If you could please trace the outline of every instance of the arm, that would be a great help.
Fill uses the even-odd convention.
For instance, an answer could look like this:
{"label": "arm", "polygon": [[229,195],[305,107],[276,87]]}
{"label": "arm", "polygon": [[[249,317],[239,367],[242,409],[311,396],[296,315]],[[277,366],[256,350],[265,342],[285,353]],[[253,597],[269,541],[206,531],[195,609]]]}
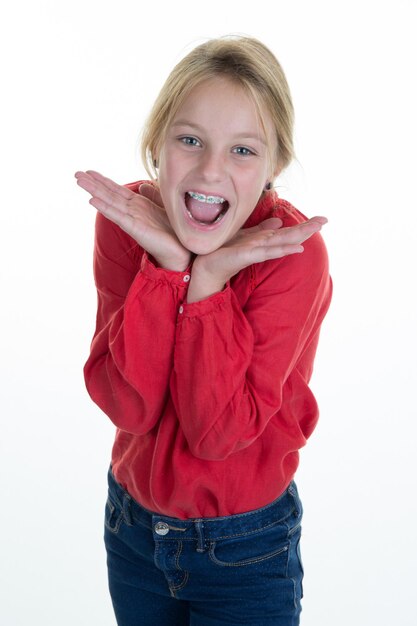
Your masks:
{"label": "arm", "polygon": [[316,234],[307,241],[302,254],[293,254],[280,259],[254,265],[244,272],[255,271],[257,285],[246,303],[240,302],[229,283],[224,289],[203,300],[186,304],[178,322],[174,359],[174,370],[171,380],[171,391],[181,425],[191,450],[195,456],[212,460],[223,459],[235,452],[248,446],[261,435],[270,419],[277,414],[282,404],[284,387],[291,373],[308,350],[312,361],[315,352],[309,348],[316,343],[320,325],[329,305],[331,291],[326,250],[320,235]]}
{"label": "arm", "polygon": [[136,434],[142,434],[153,428],[161,414],[168,395],[169,378],[172,366],[176,322],[179,304],[185,295],[184,273],[173,272],[155,267],[141,247],[115,224],[99,213],[97,213],[94,261],[94,272],[98,298],[97,326],[91,346],[91,352],[84,369],[86,386],[93,401],[107,414],[117,427]]}

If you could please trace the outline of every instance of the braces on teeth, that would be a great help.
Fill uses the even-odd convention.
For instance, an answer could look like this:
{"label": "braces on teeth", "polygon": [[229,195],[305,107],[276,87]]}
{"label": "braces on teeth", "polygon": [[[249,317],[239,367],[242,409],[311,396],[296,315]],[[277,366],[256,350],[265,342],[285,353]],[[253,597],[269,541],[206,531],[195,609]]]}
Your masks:
{"label": "braces on teeth", "polygon": [[187,194],[191,196],[194,199],[198,200],[198,201],[210,204],[221,204],[226,201],[225,200],[224,198],[216,196],[210,196],[212,195],[206,196],[206,195],[188,191]]}

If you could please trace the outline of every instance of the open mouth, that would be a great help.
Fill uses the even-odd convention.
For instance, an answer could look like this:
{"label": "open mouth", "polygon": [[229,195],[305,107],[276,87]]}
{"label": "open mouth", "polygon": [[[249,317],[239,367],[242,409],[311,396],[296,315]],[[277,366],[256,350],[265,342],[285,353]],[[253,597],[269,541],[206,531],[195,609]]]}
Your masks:
{"label": "open mouth", "polygon": [[226,214],[229,207],[229,203],[224,197],[213,195],[207,195],[197,192],[191,191],[187,191],[185,195],[185,204],[188,215],[194,221],[203,226],[210,226],[219,223]]}

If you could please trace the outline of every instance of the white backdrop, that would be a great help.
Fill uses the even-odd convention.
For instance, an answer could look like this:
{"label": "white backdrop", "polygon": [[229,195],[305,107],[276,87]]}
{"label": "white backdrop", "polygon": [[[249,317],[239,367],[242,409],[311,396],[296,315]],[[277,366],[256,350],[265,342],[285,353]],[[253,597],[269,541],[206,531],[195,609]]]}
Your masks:
{"label": "white backdrop", "polygon": [[169,69],[190,49],[207,38],[239,32],[258,37],[271,47],[285,69],[296,108],[296,147],[298,159],[279,180],[279,192],[308,215],[325,214],[330,221],[323,231],[329,250],[335,288],[333,304],[324,324],[312,385],[321,406],[321,421],[302,454],[297,480],[305,510],[303,556],[305,568],[303,626],[409,626],[417,624],[417,611],[414,605],[416,545],[416,337],[415,273],[416,263],[416,58],[417,3],[413,0],[299,1],[252,2],[211,0],[207,8],[196,0],[153,4],[127,0],[74,0],[67,2],[17,0],[0,18],[2,109],[0,121],[2,161],[1,226],[1,488],[0,623],[9,626],[115,626],[107,589],[102,527],[107,472],[114,428],[87,396],[81,375],[94,327],[95,305],[92,265],[94,211],[72,177],[75,170],[93,168],[124,184],[145,176],[136,149],[141,125]]}

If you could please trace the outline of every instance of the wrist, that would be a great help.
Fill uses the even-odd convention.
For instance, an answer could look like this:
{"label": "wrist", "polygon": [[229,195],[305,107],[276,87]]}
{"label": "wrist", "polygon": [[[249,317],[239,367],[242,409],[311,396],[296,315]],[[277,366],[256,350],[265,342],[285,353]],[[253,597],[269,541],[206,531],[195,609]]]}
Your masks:
{"label": "wrist", "polygon": [[141,264],[141,273],[148,278],[164,283],[174,284],[180,286],[186,287],[190,279],[191,268],[190,264],[183,270],[177,270],[170,267],[166,268],[161,266],[155,258],[147,252],[145,251],[142,257]]}
{"label": "wrist", "polygon": [[177,263],[169,262],[171,263],[166,263],[160,262],[162,263],[157,263],[157,266],[168,271],[176,272],[180,272],[181,273],[186,271],[189,267],[189,263]]}
{"label": "wrist", "polygon": [[185,272],[190,266],[190,259],[179,260],[171,259],[166,259],[160,258],[150,255],[149,255],[156,268],[157,267],[168,271],[179,272]]}
{"label": "wrist", "polygon": [[193,265],[190,282],[187,293],[187,303],[191,303],[199,301],[209,297],[223,290],[226,284],[226,280],[214,275],[204,266],[204,261],[198,256]]}

